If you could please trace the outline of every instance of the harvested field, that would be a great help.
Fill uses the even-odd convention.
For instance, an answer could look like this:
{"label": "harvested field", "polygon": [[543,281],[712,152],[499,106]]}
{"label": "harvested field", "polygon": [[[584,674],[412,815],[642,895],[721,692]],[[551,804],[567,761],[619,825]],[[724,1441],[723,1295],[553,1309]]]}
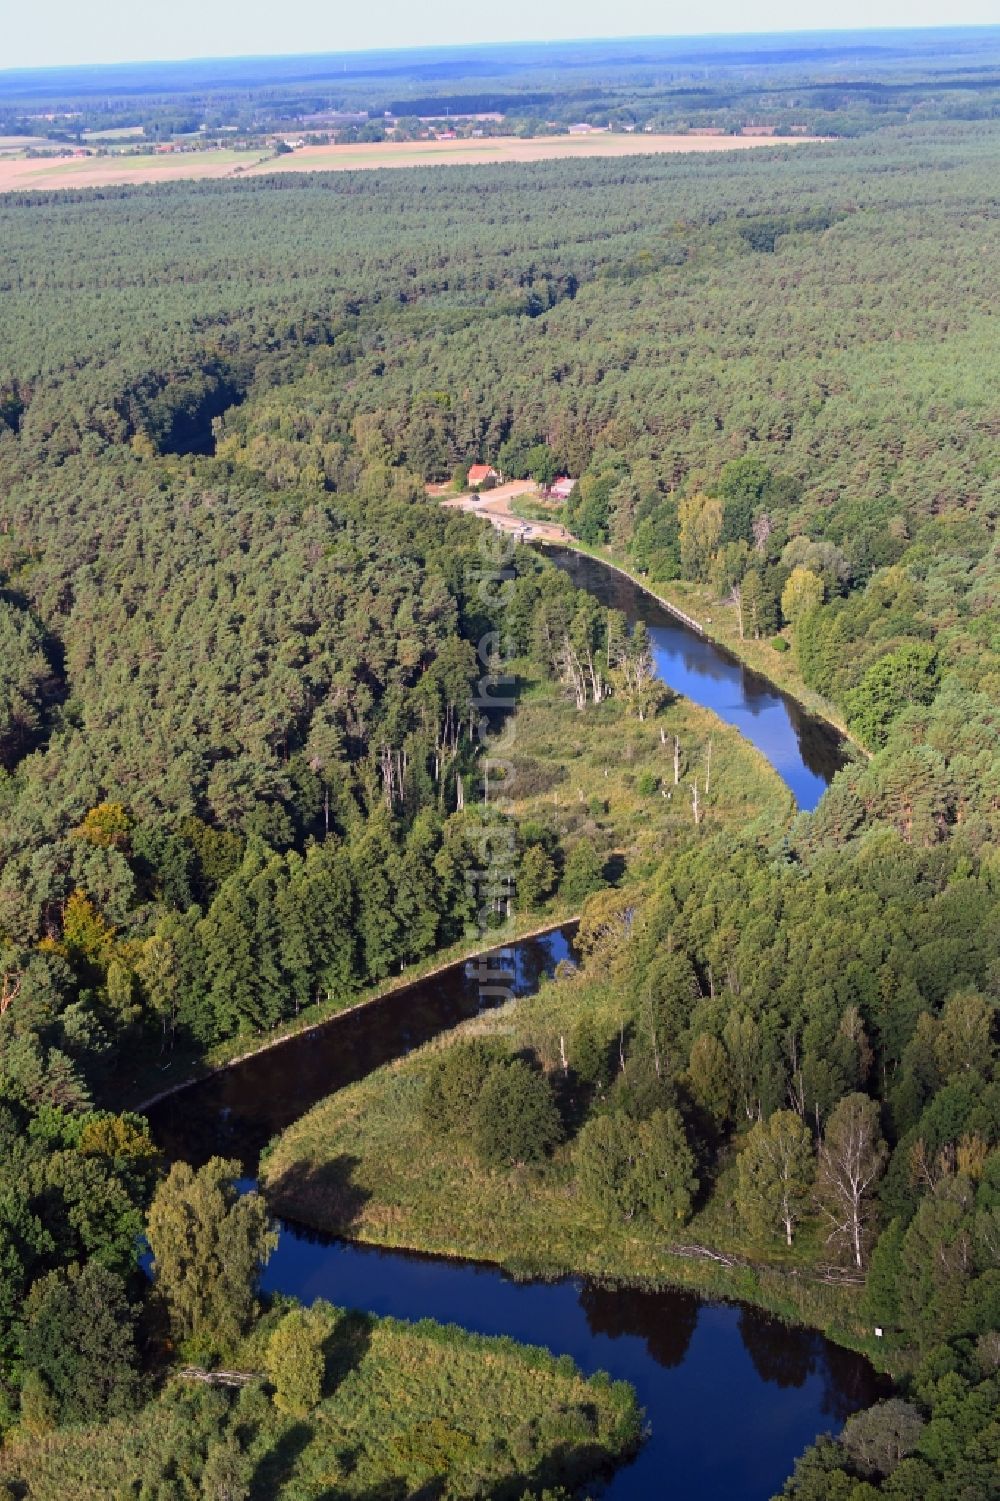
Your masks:
{"label": "harvested field", "polygon": [[0,153],[19,153],[29,149],[36,149],[40,147],[50,147],[51,143],[47,138],[18,135],[0,135]]}
{"label": "harvested field", "polygon": [[[714,152],[776,145],[773,138],[737,137],[709,137],[686,135],[595,134],[588,136],[562,136],[527,139],[506,138],[374,143],[338,146],[306,146],[280,161],[278,169],[293,171],[348,170],[451,164],[481,165],[497,162],[525,162],[583,157],[620,157],[666,153]],[[785,138],[777,144],[791,144],[819,138]]]}
{"label": "harvested field", "polygon": [[98,187],[122,184],[228,177],[240,174],[261,161],[269,159],[269,152],[242,152],[222,148],[213,151],[177,153],[41,158],[0,158],[0,192],[45,189]]}
{"label": "harvested field", "polygon": [[471,139],[306,146],[279,158],[266,151],[238,151],[227,148],[200,152],[76,158],[0,160],[0,192],[38,188],[83,187],[190,179],[225,178],[252,173],[365,170],[440,165],[478,165],[592,157],[623,157],[653,154],[733,151],[814,143],[824,138],[800,136],[785,138],[676,135],[595,134],[590,136],[568,137]]}

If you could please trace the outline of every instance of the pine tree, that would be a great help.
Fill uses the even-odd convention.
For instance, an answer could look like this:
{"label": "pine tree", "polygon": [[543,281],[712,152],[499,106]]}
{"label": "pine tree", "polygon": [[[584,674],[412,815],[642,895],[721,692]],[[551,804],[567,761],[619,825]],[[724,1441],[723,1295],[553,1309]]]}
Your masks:
{"label": "pine tree", "polygon": [[555,882],[555,867],[542,844],[530,844],[523,852],[520,859],[516,881],[517,903],[519,910],[526,912],[534,911],[541,906],[551,893]]}
{"label": "pine tree", "polygon": [[576,909],[587,897],[604,886],[603,864],[591,840],[587,838],[579,838],[571,848],[567,856],[560,884],[560,895]]}

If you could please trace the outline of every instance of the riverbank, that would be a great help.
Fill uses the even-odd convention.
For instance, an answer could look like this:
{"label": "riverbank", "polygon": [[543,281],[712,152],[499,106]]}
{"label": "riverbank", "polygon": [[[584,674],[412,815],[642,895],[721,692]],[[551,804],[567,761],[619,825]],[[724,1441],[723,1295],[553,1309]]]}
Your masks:
{"label": "riverbank", "polygon": [[537,994],[477,1018],[331,1096],[275,1140],[261,1163],[261,1183],[274,1210],[297,1224],[371,1245],[494,1264],[520,1278],[588,1277],[597,1283],[645,1288],[683,1287],[707,1298],[749,1303],[783,1319],[810,1326],[886,1367],[888,1355],[862,1320],[859,1286],[840,1280],[825,1280],[822,1232],[817,1224],[803,1223],[790,1251],[777,1242],[752,1244],[732,1212],[730,1179],[720,1175],[695,1219],[673,1238],[642,1216],[628,1222],[613,1218],[582,1199],[574,1171],[572,1143],[563,1144],[545,1165],[493,1172],[480,1166],[465,1135],[429,1135],[421,1119],[424,1084],[439,1053],[471,1035],[495,1037],[511,1050],[528,1049],[556,1075],[562,1039],[571,1038],[584,1013],[599,1028],[616,1027],[622,1012],[613,981],[592,981],[585,972],[543,985]]}
{"label": "riverbank", "polygon": [[[628,873],[634,879],[658,865],[666,853],[726,829],[737,829],[769,839],[788,827],[795,814],[794,798],[763,752],[709,709],[664,687],[661,703],[641,721],[624,698],[613,695],[579,710],[568,691],[528,678],[528,663],[517,663],[516,669],[523,686],[516,713],[490,750],[508,769],[503,789],[518,825],[545,825],[567,851],[580,838],[588,839],[619,881]],[[693,816],[691,780],[699,780],[698,823]]]}
{"label": "riverbank", "polygon": [[[672,701],[656,716],[641,722],[613,697],[580,713],[562,690],[549,683],[529,681],[527,662],[514,663],[522,687],[517,710],[490,751],[509,766],[509,781],[502,789],[515,819],[544,825],[557,840],[591,839],[602,859],[613,863],[616,855],[635,867],[690,838],[694,830],[689,791],[684,787],[673,797],[673,741],[678,737],[684,777],[691,766],[698,770],[711,743],[713,787],[701,796],[699,815],[703,835],[723,827],[778,829],[787,825],[795,810],[787,790],[762,753],[710,712],[687,700]],[[547,933],[578,919],[576,905],[560,899],[558,892],[539,910],[515,915],[498,928],[430,955],[401,974],[352,996],[328,998],[314,1003],[271,1035],[250,1043],[244,1034],[218,1044],[202,1057],[177,1051],[168,1065],[172,1079],[165,1085],[160,1059],[148,1060],[115,1103],[141,1112],[197,1083],[331,1021],[348,1016],[507,943]]]}
{"label": "riverbank", "polygon": [[578,920],[578,914],[554,902],[543,918],[536,913],[513,916],[501,926],[466,943],[455,944],[409,966],[405,973],[366,989],[346,1001],[331,997],[303,1008],[298,1017],[249,1049],[245,1036],[225,1040],[200,1057],[177,1054],[170,1065],[180,1071],[168,1086],[144,1095],[140,1091],[151,1088],[154,1069],[162,1074],[165,1070],[154,1064],[122,1088],[119,1107],[141,1113],[186,1089],[239,1064],[259,1056],[315,1028],[349,1016],[446,971],[515,942],[546,934]]}
{"label": "riverbank", "polygon": [[455,496],[438,486],[429,487],[427,492],[447,506],[457,507],[491,522],[494,527],[542,548],[559,548],[591,558],[628,580],[691,630],[722,647],[736,659],[810,714],[832,727],[864,757],[870,752],[852,735],[836,704],[806,685],[795,664],[793,652],[776,652],[768,639],[741,638],[736,622],[721,614],[727,607],[706,586],[680,580],[652,585],[647,577],[613,554],[610,545],[593,546],[572,535],[556,518],[560,511],[541,513],[533,498],[537,490],[530,481],[516,481],[480,495]]}
{"label": "riverbank", "polygon": [[746,667],[761,676],[772,686],[795,701],[805,711],[829,724],[860,754],[866,757],[870,754],[851,733],[839,710],[831,701],[807,686],[795,665],[793,652],[777,653],[767,639],[740,638],[737,625],[720,614],[727,608],[706,587],[680,580],[652,585],[648,578],[612,554],[608,546],[593,546],[573,537],[556,543],[540,542],[543,549],[554,546],[591,558],[627,579],[679,620],[724,649]]}

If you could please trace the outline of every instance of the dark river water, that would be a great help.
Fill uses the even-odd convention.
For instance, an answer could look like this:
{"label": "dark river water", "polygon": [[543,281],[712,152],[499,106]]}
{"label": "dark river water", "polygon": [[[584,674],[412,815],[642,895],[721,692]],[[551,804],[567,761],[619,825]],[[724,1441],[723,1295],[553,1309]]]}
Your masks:
{"label": "dark river water", "polygon": [[712,710],[759,748],[790,788],[800,809],[813,810],[833,776],[845,763],[844,740],[834,727],[811,715],[764,678],[743,666],[736,657],[688,627],[627,577],[589,557],[564,548],[545,547],[546,557],[605,605],[622,611],[630,622],[643,621],[649,629],[658,676],[676,692]]}
{"label": "dark river water", "polygon": [[[429,1317],[484,1334],[502,1334],[571,1355],[586,1373],[602,1370],[634,1384],[651,1430],[637,1457],[612,1477],[604,1493],[618,1501],[652,1497],[696,1501],[765,1501],[778,1490],[798,1454],[822,1431],[836,1432],[850,1413],[876,1400],[885,1387],[867,1362],[807,1330],[784,1325],[749,1308],[705,1303],[685,1293],[606,1289],[577,1278],[555,1283],[517,1283],[492,1267],[383,1250],[331,1240],[286,1223],[264,1278],[264,1288],[413,1320]],[[250,1185],[264,1145],[320,1099],[477,1013],[483,1004],[478,967],[469,961],[312,1030],[166,1099],[149,1111],[155,1135],[169,1156],[200,1163],[215,1153],[241,1159]],[[668,686],[713,709],[742,730],[772,759],[804,808],[812,807],[839,763],[839,739],[703,638],[688,632],[639,589],[592,561],[568,553],[555,559],[602,599],[650,625],[658,666]],[[530,995],[561,960],[572,958],[572,926],[503,949],[493,968],[505,969],[511,994]]]}

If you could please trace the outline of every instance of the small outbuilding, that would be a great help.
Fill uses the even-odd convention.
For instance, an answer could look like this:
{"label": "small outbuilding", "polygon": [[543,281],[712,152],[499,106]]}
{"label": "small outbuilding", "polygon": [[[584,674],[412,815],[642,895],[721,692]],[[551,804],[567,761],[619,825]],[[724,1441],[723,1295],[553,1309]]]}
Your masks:
{"label": "small outbuilding", "polygon": [[471,466],[468,473],[467,482],[471,488],[484,489],[491,489],[498,483],[500,477],[496,469],[487,464],[479,463]]}

